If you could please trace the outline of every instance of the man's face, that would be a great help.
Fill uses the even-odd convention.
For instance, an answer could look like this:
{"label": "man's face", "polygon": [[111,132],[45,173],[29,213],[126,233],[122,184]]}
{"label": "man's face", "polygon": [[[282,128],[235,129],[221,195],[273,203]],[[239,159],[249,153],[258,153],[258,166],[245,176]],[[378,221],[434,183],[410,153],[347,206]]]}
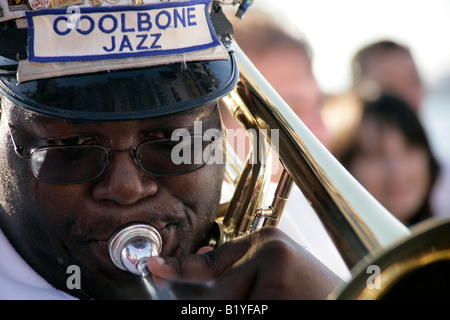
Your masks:
{"label": "man's face", "polygon": [[[35,178],[31,172],[29,160],[20,158],[15,154],[10,141],[8,123],[14,126],[20,140],[37,146],[68,144],[100,144],[112,150],[132,149],[145,140],[161,138],[179,128],[193,129],[195,121],[202,121],[203,131],[212,128],[220,128],[216,109],[212,106],[198,109],[187,114],[147,120],[120,122],[91,122],[79,123],[57,120],[44,119],[39,115],[28,113],[17,107],[7,107],[2,115],[1,136],[1,149],[7,151],[0,157],[2,181],[0,199],[3,210],[0,214],[1,227],[18,251],[33,268],[57,288],[81,297],[96,298],[112,298],[139,297],[140,279],[114,266],[107,253],[107,240],[116,229],[133,222],[143,222],[151,224],[157,228],[163,240],[162,256],[174,256],[195,252],[204,242],[218,209],[224,170],[223,164],[212,164],[187,174],[169,177],[151,177],[139,168],[129,152],[114,153],[107,169],[98,179],[86,183],[63,185],[46,183]],[[69,276],[66,269],[71,264],[81,268],[81,290],[67,290],[66,282]]]}

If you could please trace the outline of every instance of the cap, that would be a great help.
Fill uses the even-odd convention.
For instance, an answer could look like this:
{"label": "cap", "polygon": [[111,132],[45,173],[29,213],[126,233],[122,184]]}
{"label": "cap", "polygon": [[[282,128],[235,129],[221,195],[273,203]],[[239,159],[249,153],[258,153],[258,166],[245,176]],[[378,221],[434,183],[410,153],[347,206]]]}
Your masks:
{"label": "cap", "polygon": [[135,69],[35,80],[19,84],[15,76],[0,76],[0,91],[14,102],[26,108],[49,116],[71,120],[97,121],[102,120],[133,120],[160,116],[189,110],[206,104],[219,99],[227,93],[236,85],[238,72],[234,56],[230,53],[230,59],[226,61],[222,60],[198,62],[178,63],[163,66]]}
{"label": "cap", "polygon": [[[159,3],[137,6],[111,6],[99,8],[81,7],[76,20],[68,20],[74,12],[63,8],[55,8],[25,12],[28,26],[27,41],[27,57],[18,61],[18,68],[14,71],[14,63],[5,58],[4,68],[0,67],[0,92],[14,102],[30,110],[54,117],[71,120],[90,121],[131,120],[162,116],[189,110],[216,101],[233,89],[237,82],[239,72],[233,53],[226,50],[218,39],[213,25],[210,20],[209,8],[210,0],[181,1],[175,2]],[[76,24],[76,28],[70,28],[69,22]]]}

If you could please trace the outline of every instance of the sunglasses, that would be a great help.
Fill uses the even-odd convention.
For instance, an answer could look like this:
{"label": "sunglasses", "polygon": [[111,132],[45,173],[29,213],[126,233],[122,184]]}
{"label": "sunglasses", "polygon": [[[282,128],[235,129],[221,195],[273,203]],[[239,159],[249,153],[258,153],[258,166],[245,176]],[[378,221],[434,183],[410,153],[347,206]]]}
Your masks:
{"label": "sunglasses", "polygon": [[19,157],[29,159],[32,172],[36,178],[47,183],[60,184],[74,184],[83,183],[95,180],[103,174],[110,164],[114,153],[120,153],[129,152],[137,165],[142,171],[151,176],[174,176],[189,173],[204,167],[208,162],[212,153],[207,147],[220,140],[216,136],[198,135],[183,136],[181,141],[174,141],[170,138],[145,141],[134,148],[119,150],[112,150],[100,145],[45,146],[36,148],[25,154],[22,148],[17,146],[10,127],[10,133],[16,153]]}

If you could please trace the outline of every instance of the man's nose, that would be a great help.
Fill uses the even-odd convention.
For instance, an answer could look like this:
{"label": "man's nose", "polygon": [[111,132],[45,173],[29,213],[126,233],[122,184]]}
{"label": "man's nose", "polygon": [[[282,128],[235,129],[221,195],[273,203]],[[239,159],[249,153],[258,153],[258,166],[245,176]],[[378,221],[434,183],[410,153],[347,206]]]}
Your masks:
{"label": "man's nose", "polygon": [[154,179],[142,171],[135,162],[129,152],[123,152],[114,154],[109,167],[99,179],[93,189],[92,193],[95,200],[109,200],[121,205],[130,205],[146,197],[155,195],[158,190],[158,184]]}

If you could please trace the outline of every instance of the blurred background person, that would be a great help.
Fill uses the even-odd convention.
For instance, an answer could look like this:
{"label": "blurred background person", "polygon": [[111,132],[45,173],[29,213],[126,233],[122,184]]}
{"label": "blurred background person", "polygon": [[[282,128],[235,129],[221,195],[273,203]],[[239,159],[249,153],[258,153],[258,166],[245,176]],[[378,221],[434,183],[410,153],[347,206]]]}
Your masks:
{"label": "blurred background person", "polygon": [[[297,26],[271,3],[263,0],[257,0],[247,12],[242,21],[234,17],[234,10],[230,12],[224,11],[234,26],[234,37],[241,48],[261,73],[318,139],[321,143],[327,146],[329,142],[329,133],[322,119],[321,111],[323,100],[323,95],[314,76],[312,69],[312,51],[307,40]],[[294,187],[280,225],[291,237],[309,249],[316,257],[333,270],[343,279],[350,279],[350,274],[348,269],[313,209],[298,187]],[[227,129],[227,139],[231,145],[238,149],[237,155],[243,160],[248,153],[250,144],[245,132],[225,107],[221,105],[221,112],[224,125]],[[282,166],[278,162],[278,158],[274,155],[271,181],[277,183],[282,171]],[[271,203],[276,184],[272,183],[266,203]],[[246,154],[242,154],[242,148],[245,143]],[[298,212],[290,216],[289,212]],[[246,136],[243,141],[242,135]],[[315,226],[306,228],[305,226]]]}
{"label": "blurred background person", "polygon": [[418,113],[422,105],[425,92],[423,83],[413,57],[408,47],[400,43],[389,40],[381,40],[370,44],[360,49],[353,58],[351,65],[353,87],[369,85],[372,83],[381,87],[382,90],[391,94],[396,95],[404,100]]}
{"label": "blurred background person", "polygon": [[[323,101],[323,96],[312,71],[312,52],[307,40],[297,26],[293,25],[289,19],[270,2],[259,0],[248,11],[242,20],[237,19],[231,14],[226,14],[234,26],[234,37],[239,45],[261,73],[318,139],[325,145],[328,143],[328,132],[321,117],[321,105]],[[226,128],[239,130],[241,128],[227,110],[223,108],[222,113]],[[277,182],[282,170],[279,166],[271,179]],[[246,150],[249,151],[248,140]]]}
{"label": "blurred background person", "polygon": [[352,92],[331,98],[324,107],[324,119],[332,134],[332,140],[330,144],[330,150],[355,178],[388,210],[402,222],[409,226],[428,218],[433,217],[433,213],[430,203],[430,197],[439,172],[439,166],[430,147],[425,131],[413,109],[404,101],[397,97],[380,92],[365,96]]}
{"label": "blurred background person", "polygon": [[[379,40],[363,47],[355,54],[351,62],[352,80],[354,90],[358,91],[371,90],[370,87],[377,88],[390,94],[395,95],[404,100],[416,113],[420,121],[422,108],[424,103],[427,98],[427,91],[421,77],[413,56],[410,50],[406,45],[390,40]],[[445,159],[440,158],[439,161],[441,170],[431,194],[430,204],[436,216],[450,216],[450,197],[448,197],[450,190],[450,163]]]}

